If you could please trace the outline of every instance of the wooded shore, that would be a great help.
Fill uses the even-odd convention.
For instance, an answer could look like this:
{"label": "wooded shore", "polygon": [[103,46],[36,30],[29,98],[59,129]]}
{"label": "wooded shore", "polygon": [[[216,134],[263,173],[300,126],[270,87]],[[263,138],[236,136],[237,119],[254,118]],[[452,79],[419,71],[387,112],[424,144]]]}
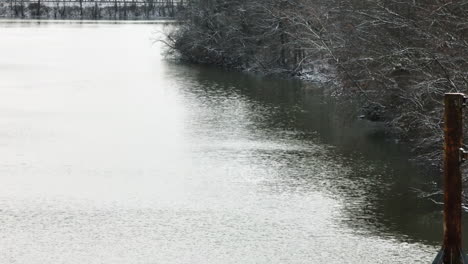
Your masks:
{"label": "wooded shore", "polygon": [[187,61],[264,74],[277,74],[311,80],[317,80],[323,83],[333,84],[331,94],[342,96],[352,96],[360,101],[363,116],[369,120],[386,122],[390,130],[412,144],[419,158],[427,164],[440,165],[443,135],[442,126],[442,95],[446,92],[468,92],[468,6],[459,1],[452,2],[433,0],[403,2],[394,0],[386,1],[312,1],[304,0],[283,1],[265,0],[255,1],[233,0],[190,1],[178,17],[185,22],[175,31],[168,35],[167,43],[174,54]]}

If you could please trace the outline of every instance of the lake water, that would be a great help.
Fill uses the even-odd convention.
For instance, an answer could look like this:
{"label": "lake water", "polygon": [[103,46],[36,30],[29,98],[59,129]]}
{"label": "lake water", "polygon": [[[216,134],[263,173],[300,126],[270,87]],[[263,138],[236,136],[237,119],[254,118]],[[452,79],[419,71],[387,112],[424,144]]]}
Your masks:
{"label": "lake water", "polygon": [[126,23],[28,22],[2,21],[0,29],[0,263],[97,263],[121,264],[138,263],[361,263],[430,263],[438,250],[442,227],[441,207],[422,197],[416,190],[434,190],[436,177],[424,173],[411,165],[405,147],[386,138],[380,125],[358,120],[351,104],[327,97],[322,90],[300,82],[260,77],[168,61],[161,54],[161,44],[153,42],[160,32],[173,27],[165,24]]}

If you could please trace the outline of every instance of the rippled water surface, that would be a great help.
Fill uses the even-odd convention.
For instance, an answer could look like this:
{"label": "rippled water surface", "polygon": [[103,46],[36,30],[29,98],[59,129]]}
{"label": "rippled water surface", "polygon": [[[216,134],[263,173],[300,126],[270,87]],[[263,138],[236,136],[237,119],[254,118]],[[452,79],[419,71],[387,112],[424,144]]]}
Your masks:
{"label": "rippled water surface", "polygon": [[297,82],[258,77],[165,61],[161,55],[161,46],[153,41],[158,32],[168,27],[162,24],[24,23],[8,21],[0,25],[0,263],[201,263],[430,263],[437,251],[441,233],[440,208],[419,196],[415,189],[429,188],[432,178],[413,168],[403,147],[386,139],[378,125],[358,120],[352,107],[325,97],[320,90]]}

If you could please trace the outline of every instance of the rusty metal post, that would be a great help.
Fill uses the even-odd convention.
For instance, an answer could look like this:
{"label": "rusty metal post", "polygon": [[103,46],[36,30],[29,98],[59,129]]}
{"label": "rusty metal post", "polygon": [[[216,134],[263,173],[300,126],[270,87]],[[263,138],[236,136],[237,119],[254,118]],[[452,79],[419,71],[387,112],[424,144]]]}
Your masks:
{"label": "rusty metal post", "polygon": [[444,101],[445,105],[444,124],[445,143],[444,148],[444,229],[443,252],[443,264],[458,264],[463,263],[461,248],[462,246],[461,227],[462,208],[461,210],[462,198],[461,159],[461,151],[463,143],[463,120],[462,109],[464,105],[464,95],[460,93],[449,93],[445,95]]}

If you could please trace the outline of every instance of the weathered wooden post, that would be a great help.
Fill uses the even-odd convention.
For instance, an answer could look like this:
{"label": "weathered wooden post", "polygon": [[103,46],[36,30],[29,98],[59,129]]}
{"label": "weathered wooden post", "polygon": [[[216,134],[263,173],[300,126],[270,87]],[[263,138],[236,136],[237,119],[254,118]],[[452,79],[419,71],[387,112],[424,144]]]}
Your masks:
{"label": "weathered wooden post", "polygon": [[461,213],[461,198],[462,186],[460,164],[461,166],[460,150],[463,145],[463,119],[462,110],[464,102],[464,94],[446,94],[444,100],[445,105],[444,122],[445,141],[444,150],[444,240],[443,244],[444,256],[444,263],[456,264],[464,262],[460,260],[461,252]]}
{"label": "weathered wooden post", "polygon": [[467,263],[462,252],[461,222],[462,214],[462,191],[461,164],[467,155],[463,148],[463,120],[462,109],[465,104],[465,98],[464,94],[458,93],[446,93],[444,99],[445,106],[444,121],[444,133],[445,137],[444,152],[444,230],[443,247],[432,264],[462,264]]}

